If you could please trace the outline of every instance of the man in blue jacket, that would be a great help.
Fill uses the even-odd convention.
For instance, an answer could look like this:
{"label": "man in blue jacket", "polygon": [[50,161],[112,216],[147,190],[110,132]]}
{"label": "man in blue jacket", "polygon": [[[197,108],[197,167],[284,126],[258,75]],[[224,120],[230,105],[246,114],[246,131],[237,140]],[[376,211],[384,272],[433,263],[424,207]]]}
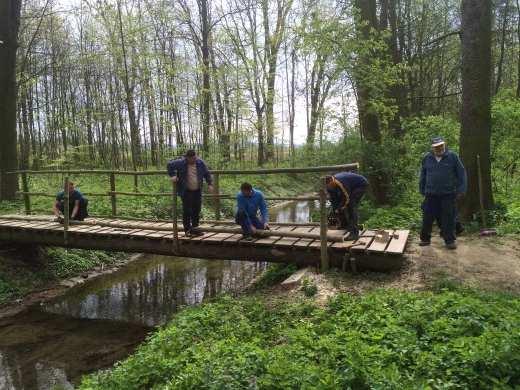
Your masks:
{"label": "man in blue jacket", "polygon": [[[88,201],[79,190],[75,189],[74,183],[69,181],[69,216],[71,220],[83,221],[84,219],[88,217],[88,210],[87,212]],[[59,222],[63,222],[63,218],[62,216],[65,212],[65,194],[64,190],[57,193],[56,198],[53,209],[53,212]]]}
{"label": "man in blue jacket", "polygon": [[331,203],[333,210],[338,217],[340,222],[340,228],[347,229],[350,234],[348,239],[357,240],[359,236],[358,215],[358,206],[368,187],[368,181],[364,176],[351,172],[341,172],[333,176],[326,176],[327,190],[329,194]]}
{"label": "man in blue jacket", "polygon": [[435,220],[440,221],[442,235],[448,249],[457,249],[455,232],[456,216],[456,200],[464,196],[467,189],[467,178],[465,169],[457,154],[447,149],[445,141],[440,137],[434,137],[432,141],[432,151],[423,156],[419,185],[420,193],[425,197],[422,205],[423,217],[419,246],[430,246],[432,227]]}
{"label": "man in blue jacket", "polygon": [[181,197],[183,205],[183,226],[187,237],[204,235],[198,228],[199,224],[202,199],[202,189],[203,179],[208,185],[208,190],[213,193],[212,179],[211,175],[204,161],[197,156],[195,150],[188,150],[183,158],[169,161],[167,165],[168,174],[173,182],[177,182],[177,194]]}
{"label": "man in blue jacket", "polygon": [[[240,225],[243,233],[244,239],[250,241],[257,230],[269,230],[268,219],[268,212],[266,203],[262,192],[253,188],[251,184],[246,182],[241,185],[240,191],[236,196],[237,204],[236,223]],[[260,219],[258,216],[258,211],[260,214]]]}

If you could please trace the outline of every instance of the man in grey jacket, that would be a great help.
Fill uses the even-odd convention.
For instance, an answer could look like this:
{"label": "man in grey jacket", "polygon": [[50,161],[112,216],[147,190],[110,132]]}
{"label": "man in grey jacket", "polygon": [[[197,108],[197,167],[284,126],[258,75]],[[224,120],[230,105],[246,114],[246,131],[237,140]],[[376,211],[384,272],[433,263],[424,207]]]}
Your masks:
{"label": "man in grey jacket", "polygon": [[420,237],[420,246],[430,245],[433,222],[437,220],[441,222],[441,230],[447,249],[456,249],[455,223],[456,219],[456,201],[464,195],[467,189],[467,178],[465,169],[457,154],[447,149],[445,141],[440,137],[434,137],[432,141],[432,151],[423,156],[419,185],[420,193],[425,197],[422,206],[423,216],[422,227]]}

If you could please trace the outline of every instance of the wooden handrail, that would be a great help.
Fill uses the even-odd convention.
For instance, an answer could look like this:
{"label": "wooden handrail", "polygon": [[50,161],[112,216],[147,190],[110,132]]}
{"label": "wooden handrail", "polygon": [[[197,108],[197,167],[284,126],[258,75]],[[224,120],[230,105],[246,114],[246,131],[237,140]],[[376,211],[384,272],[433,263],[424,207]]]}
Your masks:
{"label": "wooden handrail", "polygon": [[[345,170],[355,170],[359,169],[359,163],[350,163],[346,164],[327,166],[294,168],[270,168],[251,170],[210,170],[210,173],[224,175],[236,175],[265,174],[288,173],[308,173],[331,172]],[[167,170],[135,171],[98,170],[19,170],[17,171],[7,172],[4,174],[90,174],[101,174],[105,175],[109,174],[122,175],[133,175],[137,176],[156,175],[167,175]]]}

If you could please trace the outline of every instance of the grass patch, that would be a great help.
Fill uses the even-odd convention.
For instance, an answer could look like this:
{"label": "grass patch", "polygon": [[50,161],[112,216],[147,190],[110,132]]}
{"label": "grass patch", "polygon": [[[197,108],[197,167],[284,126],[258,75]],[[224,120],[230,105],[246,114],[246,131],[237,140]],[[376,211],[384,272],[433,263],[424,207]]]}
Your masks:
{"label": "grass patch", "polygon": [[52,248],[33,248],[29,250],[19,249],[5,250],[0,258],[0,305],[5,304],[15,299],[21,298],[29,292],[43,288],[61,279],[81,274],[101,265],[107,266],[112,264],[119,259],[127,258],[127,254],[116,252],[110,253],[101,251],[85,250],[78,249],[68,250],[61,248]]}
{"label": "grass patch", "polygon": [[167,326],[156,333],[128,359],[110,371],[85,377],[80,389],[188,389],[221,388],[301,389],[372,388],[397,389],[438,388],[513,388],[520,385],[520,299],[503,295],[480,292],[453,287],[435,292],[406,293],[390,290],[378,290],[362,296],[339,295],[324,308],[319,308],[303,298],[298,302],[289,304],[283,301],[268,305],[259,297],[247,297],[236,300],[226,297],[199,307],[185,309]]}

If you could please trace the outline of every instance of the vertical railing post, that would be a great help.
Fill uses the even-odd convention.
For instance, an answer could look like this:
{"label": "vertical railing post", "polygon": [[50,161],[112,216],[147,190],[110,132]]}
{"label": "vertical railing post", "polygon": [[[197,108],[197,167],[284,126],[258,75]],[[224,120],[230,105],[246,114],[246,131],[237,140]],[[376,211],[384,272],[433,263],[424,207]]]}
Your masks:
{"label": "vertical railing post", "polygon": [[64,224],[63,222],[64,228],[64,237],[65,243],[67,243],[68,237],[68,233],[70,218],[70,207],[69,200],[70,196],[69,191],[69,178],[70,177],[66,176],[64,182]]}
{"label": "vertical railing post", "polygon": [[220,199],[219,194],[220,196],[219,185],[219,174],[214,174],[214,192],[215,198],[214,202],[215,208],[215,218],[217,221],[221,219],[221,208]]}
{"label": "vertical railing post", "polygon": [[322,177],[319,195],[320,199],[320,230],[321,252],[321,270],[324,271],[328,270],[329,266],[328,251],[328,247],[327,232],[328,228],[327,213],[326,205],[327,197],[327,190],[326,181],[325,177]]}
{"label": "vertical railing post", "polygon": [[138,192],[138,175],[136,174],[133,175],[134,179],[134,192]]}
{"label": "vertical railing post", "polygon": [[112,217],[114,217],[117,215],[116,196],[115,173],[111,171],[110,176],[110,191],[111,199]]}
{"label": "vertical railing post", "polygon": [[23,195],[25,207],[25,211],[28,216],[31,212],[31,208],[30,197],[28,193],[29,191],[29,187],[27,173],[23,171],[22,176],[22,188],[24,193]]}
{"label": "vertical railing post", "polygon": [[177,211],[177,183],[178,182],[172,181],[172,207],[173,235],[174,245],[176,249],[178,253],[180,248],[178,237],[178,231],[177,218],[178,220]]}

